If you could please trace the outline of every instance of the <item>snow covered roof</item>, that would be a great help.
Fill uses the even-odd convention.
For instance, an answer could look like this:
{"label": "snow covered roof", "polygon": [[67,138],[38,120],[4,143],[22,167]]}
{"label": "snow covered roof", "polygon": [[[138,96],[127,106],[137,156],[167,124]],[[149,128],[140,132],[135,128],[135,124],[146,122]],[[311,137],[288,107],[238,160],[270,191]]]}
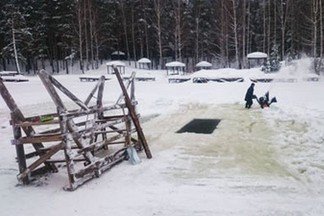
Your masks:
{"label": "snow covered roof", "polygon": [[212,67],[212,64],[206,61],[202,61],[198,63],[197,62],[196,67]]}
{"label": "snow covered roof", "polygon": [[114,66],[112,65],[119,66],[124,66],[125,68],[125,63],[124,63],[120,61],[111,61],[106,64],[108,66]]}
{"label": "snow covered roof", "polygon": [[166,63],[166,65],[164,66],[169,67],[185,67],[185,64],[181,62],[177,61],[172,62]]}
{"label": "snow covered roof", "polygon": [[247,58],[257,58],[255,59],[260,58],[266,58],[269,56],[265,53],[259,52],[254,52],[249,54],[248,53]]}
{"label": "snow covered roof", "polygon": [[138,63],[143,63],[150,64],[151,62],[152,61],[147,58],[140,58],[142,59],[138,60]]}
{"label": "snow covered roof", "polygon": [[125,55],[125,53],[121,51],[116,51],[111,54],[112,55]]}

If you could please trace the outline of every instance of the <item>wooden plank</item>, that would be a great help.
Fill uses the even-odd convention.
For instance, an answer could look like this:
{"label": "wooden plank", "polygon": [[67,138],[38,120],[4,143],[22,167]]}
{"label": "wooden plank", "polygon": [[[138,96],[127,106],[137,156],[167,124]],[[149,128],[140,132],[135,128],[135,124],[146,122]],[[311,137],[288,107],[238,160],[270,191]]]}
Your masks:
{"label": "wooden plank", "polygon": [[56,117],[58,117],[58,114],[56,113],[48,113],[50,114],[41,115],[33,116],[26,117],[25,120],[27,122],[35,122],[35,119],[40,119],[41,117],[42,116],[51,116],[55,118]]}
{"label": "wooden plank", "polygon": [[135,111],[134,107],[132,104],[127,92],[127,90],[125,87],[121,77],[116,67],[114,67],[114,69],[116,76],[121,88],[124,95],[126,106],[128,109],[130,115],[138,134],[138,136],[140,140],[141,141],[146,154],[147,158],[152,158],[152,154],[151,153],[145,137],[136,114]]}
{"label": "wooden plank", "polygon": [[46,135],[40,135],[28,137],[22,137],[18,139],[12,140],[12,144],[15,145],[27,144],[27,143],[31,144],[34,143],[47,142],[62,141],[63,139],[61,135],[62,134],[48,134]]}
{"label": "wooden plank", "polygon": [[43,163],[48,159],[51,157],[64,147],[65,146],[61,143],[55,146],[49,151],[45,154],[40,156],[40,158],[34,162],[23,172],[16,177],[20,180],[22,180],[24,178],[31,172]]}
{"label": "wooden plank", "polygon": [[[66,159],[51,159],[46,161],[49,163],[66,163]],[[74,162],[81,162],[88,161],[86,159],[82,158],[78,159],[73,159]]]}
{"label": "wooden plank", "polygon": [[101,148],[105,145],[109,144],[109,142],[111,142],[115,141],[124,137],[124,134],[118,134],[120,135],[116,135],[105,140],[92,143],[82,149],[78,150],[78,154],[79,153],[90,151],[96,151],[94,150],[99,149]]}
{"label": "wooden plank", "polygon": [[37,122],[23,121],[23,122],[21,121],[17,122],[16,125],[22,127],[36,126],[47,125],[54,124],[58,124],[59,122],[59,120],[51,120],[53,121]]}
{"label": "wooden plank", "polygon": [[93,173],[96,171],[100,170],[101,168],[108,169],[107,166],[107,165],[111,167],[111,165],[115,165],[115,164],[120,162],[125,159],[126,155],[125,152],[126,148],[122,148],[114,153],[99,159],[95,164],[91,164],[75,173],[75,177],[77,178],[81,178],[88,174]]}
{"label": "wooden plank", "polygon": [[75,112],[67,111],[65,115],[68,117],[72,117],[75,118],[86,115],[94,114],[98,112],[99,111],[109,111],[117,109],[121,109],[121,108],[125,107],[125,104],[117,104],[119,105],[114,105],[102,107],[100,110],[96,108],[91,108],[90,106],[90,110],[79,110]]}

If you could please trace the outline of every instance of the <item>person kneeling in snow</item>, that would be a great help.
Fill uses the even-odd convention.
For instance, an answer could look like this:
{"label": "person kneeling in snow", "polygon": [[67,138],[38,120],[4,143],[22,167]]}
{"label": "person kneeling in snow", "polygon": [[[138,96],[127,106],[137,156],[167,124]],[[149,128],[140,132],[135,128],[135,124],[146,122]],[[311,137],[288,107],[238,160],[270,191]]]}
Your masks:
{"label": "person kneeling in snow", "polygon": [[264,107],[268,107],[273,103],[277,102],[276,97],[273,97],[269,103],[269,92],[266,92],[266,94],[258,99],[257,100],[263,110]]}

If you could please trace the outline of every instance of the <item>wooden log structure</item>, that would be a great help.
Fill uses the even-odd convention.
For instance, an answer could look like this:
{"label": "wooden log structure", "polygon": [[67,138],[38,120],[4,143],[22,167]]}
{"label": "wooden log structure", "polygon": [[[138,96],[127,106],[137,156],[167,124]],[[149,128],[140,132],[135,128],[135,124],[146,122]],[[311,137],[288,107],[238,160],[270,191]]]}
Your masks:
{"label": "wooden log structure", "polygon": [[[114,105],[106,105],[103,103],[104,97],[104,85],[106,80],[104,76],[100,77],[98,81],[84,102],[53,77],[45,72],[45,70],[40,71],[38,75],[57,108],[58,112],[28,117],[24,117],[17,105],[1,80],[0,85],[1,95],[11,111],[11,118],[10,123],[13,129],[14,138],[11,142],[16,148],[17,159],[19,171],[18,180],[25,184],[29,184],[34,177],[49,171],[53,172],[57,171],[56,163],[66,163],[68,182],[64,189],[72,191],[93,178],[98,177],[104,172],[127,158],[127,148],[135,146],[138,151],[144,148],[147,158],[153,158],[138,119],[140,115],[136,113],[135,88],[135,73],[130,77],[125,86],[117,69],[115,68],[115,73],[121,87],[121,94]],[[80,107],[76,110],[68,110],[57,92],[60,91]],[[24,146],[30,144],[34,147],[34,151]],[[95,97],[95,105],[89,106],[90,102]],[[46,126],[47,130],[41,130]],[[132,136],[137,133],[137,137]]]}

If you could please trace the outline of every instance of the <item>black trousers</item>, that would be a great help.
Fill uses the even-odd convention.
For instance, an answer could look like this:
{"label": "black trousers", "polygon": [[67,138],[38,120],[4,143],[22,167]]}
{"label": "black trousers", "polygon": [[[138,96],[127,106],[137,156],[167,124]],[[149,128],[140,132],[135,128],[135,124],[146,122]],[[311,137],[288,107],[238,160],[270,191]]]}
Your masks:
{"label": "black trousers", "polygon": [[247,109],[251,108],[252,104],[253,104],[253,100],[251,99],[252,100],[247,100],[246,103],[245,108],[249,108]]}

